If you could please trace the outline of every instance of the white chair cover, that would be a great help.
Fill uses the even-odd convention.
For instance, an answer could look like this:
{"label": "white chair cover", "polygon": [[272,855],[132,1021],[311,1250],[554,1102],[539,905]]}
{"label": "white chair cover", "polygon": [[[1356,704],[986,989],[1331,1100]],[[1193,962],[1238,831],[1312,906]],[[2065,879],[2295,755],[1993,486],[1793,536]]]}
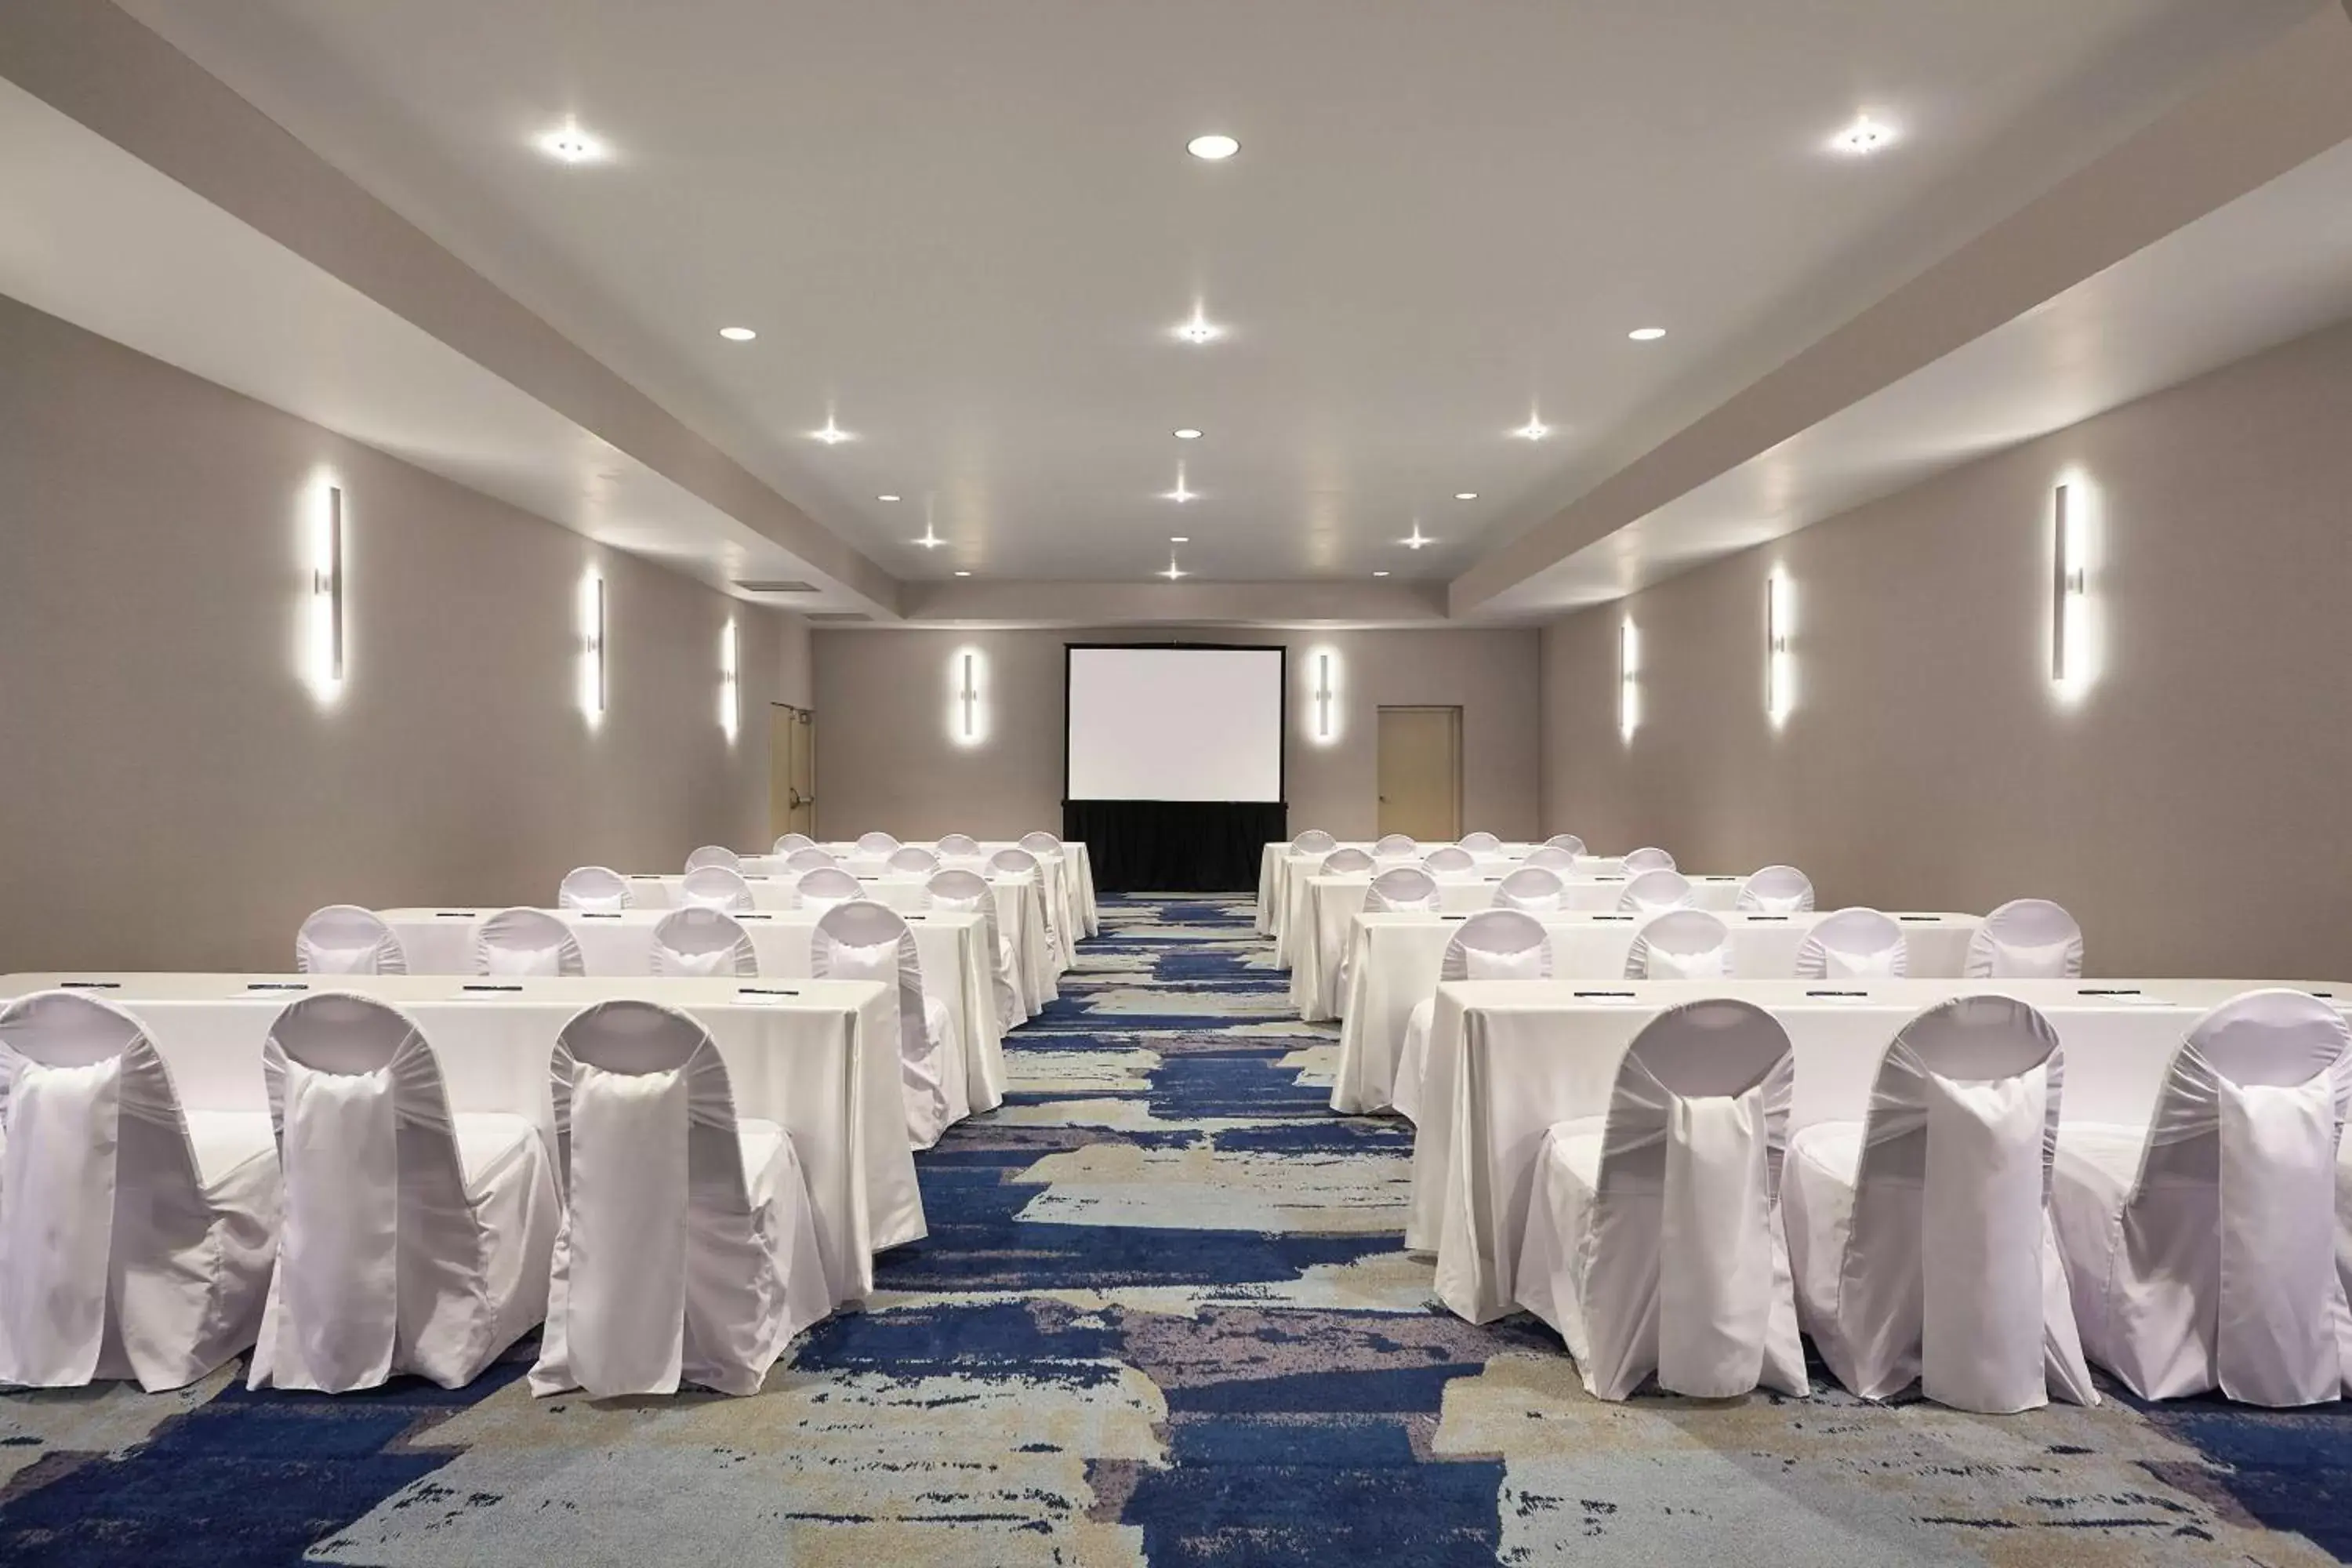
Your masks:
{"label": "white chair cover", "polygon": [[277,1018],[263,1048],[263,1068],[284,1184],[285,1219],[247,1384],[337,1393],[382,1385],[394,1373],[415,1373],[445,1388],[466,1385],[545,1316],[549,1269],[560,1215],[551,1162],[534,1121],[516,1114],[451,1114],[438,1062],[412,1020],[385,1004],[355,995],[323,992],[294,1003]]}
{"label": "white chair cover", "polygon": [[992,990],[1001,1030],[1009,1030],[1024,1021],[1017,951],[1009,935],[1003,932],[994,891],[983,877],[966,869],[936,871],[926,883],[926,895],[929,908],[981,913],[984,918],[987,943],[993,965]]}
{"label": "white chair cover", "polygon": [[2294,990],[2261,990],[2233,999],[2204,1016],[2176,1051],[2148,1127],[2065,1124],[2059,1131],[2052,1206],[2086,1353],[2143,1399],[2178,1398],[2218,1389],[2232,1400],[2277,1407],[2336,1400],[2352,1378],[2352,1317],[2335,1263],[2335,1171],[2352,1079],[2352,1033],[2331,1005]]}
{"label": "white chair cover", "polygon": [[561,919],[541,910],[521,908],[501,910],[477,927],[473,957],[473,973],[486,976],[575,976],[584,974],[584,961],[574,933]]}
{"label": "white chair cover", "polygon": [[1709,1000],[1676,1007],[1647,1024],[1622,1056],[1605,1120],[1562,1122],[1549,1130],[1540,1154],[1517,1277],[1520,1302],[1559,1331],[1591,1394],[1623,1401],[1654,1373],[1663,1390],[1701,1399],[1736,1396],[1761,1385],[1798,1397],[1810,1393],[1779,1201],[1795,1071],[1789,1037],[1771,1016],[1746,1001]]}
{"label": "white chair cover", "polygon": [[[989,868],[995,873],[1026,876],[1037,881],[1042,891],[1044,885],[1042,865],[1030,851],[1016,847],[1010,847],[995,853],[989,861]],[[1056,900],[1040,896],[1038,901],[1048,950],[1057,952],[1064,951],[1060,939],[1058,912],[1054,906]]]}
{"label": "white chair cover", "polygon": [[1563,850],[1576,857],[1582,857],[1588,852],[1585,843],[1579,836],[1564,833],[1553,836],[1546,841],[1546,847]]}
{"label": "white chair cover", "polygon": [[1318,875],[1349,874],[1371,871],[1376,864],[1373,858],[1363,850],[1352,848],[1340,848],[1325,856],[1318,868]]}
{"label": "white chair cover", "polygon": [[257,1113],[183,1113],[168,1069],[136,1019],[121,1010],[69,991],[37,992],[0,1008],[0,1384],[65,1388],[100,1379],[135,1378],[150,1393],[192,1384],[253,1342],[260,1322],[280,1213],[281,1189],[267,1118]]}
{"label": "white chair cover", "polygon": [[1534,848],[1521,863],[1524,868],[1533,868],[1551,870],[1565,876],[1573,869],[1577,858],[1576,853],[1562,847],[1547,845]]}
{"label": "white chair cover", "polygon": [[385,922],[370,910],[352,905],[323,907],[306,919],[297,935],[296,969],[303,973],[405,974],[406,962],[402,943]]}
{"label": "white chair cover", "polygon": [[1802,1323],[1838,1381],[1862,1398],[1883,1401],[1917,1381],[1927,1397],[1957,1408],[2000,1415],[2044,1405],[2052,1394],[2082,1405],[2096,1404],[2047,1205],[2062,1096],[2063,1063],[2054,1030],[2036,1010],[2011,997],[1985,995],[1956,999],[1928,1010],[1906,1025],[1882,1058],[1864,1122],[1815,1122],[1791,1139],[1783,1199]]}
{"label": "white chair cover", "polygon": [[1617,907],[1618,913],[1647,915],[1692,907],[1696,897],[1690,881],[1670,868],[1642,871],[1629,878],[1621,894]]}
{"label": "white chair cover", "polygon": [[1539,867],[1523,867],[1502,878],[1496,886],[1492,907],[1499,909],[1513,909],[1535,912],[1557,912],[1562,906],[1565,895],[1565,886],[1560,877],[1553,870]]}
{"label": "white chair cover", "polygon": [[1643,872],[1661,869],[1673,870],[1677,868],[1675,858],[1661,848],[1644,847],[1630,851],[1622,859],[1623,868],[1628,875],[1637,875]]}
{"label": "white chair cover", "polygon": [[705,845],[689,853],[684,869],[688,874],[704,867],[718,866],[740,872],[741,858],[731,849],[722,846]]}
{"label": "white chair cover", "polygon": [[778,856],[788,856],[797,850],[814,847],[815,841],[808,835],[795,831],[783,834],[775,840],[772,849],[772,854]]}
{"label": "white chair cover", "polygon": [[928,875],[939,868],[940,855],[929,848],[908,845],[893,851],[886,862],[887,868],[895,872]]}
{"label": "white chair cover", "polygon": [[803,910],[827,910],[839,905],[859,900],[866,896],[862,886],[855,877],[838,868],[827,867],[807,872],[800,878],[793,892],[797,907]]}
{"label": "white chair cover", "polygon": [[1377,875],[1367,889],[1364,909],[1366,912],[1435,912],[1442,909],[1442,894],[1435,879],[1418,867],[1398,867]]}
{"label": "white chair cover", "polygon": [[1907,972],[1907,940],[1898,922],[1878,910],[1854,906],[1833,912],[1817,921],[1801,944],[1796,963],[1796,977],[1807,979],[1834,979],[1905,976]]}
{"label": "white chair cover", "polygon": [[1968,978],[2071,978],[2082,975],[2084,958],[2083,932],[2073,916],[2057,904],[2038,898],[2011,900],[1994,910],[1969,940],[1964,972]]}
{"label": "white chair cover", "polygon": [[1809,879],[1798,868],[1783,865],[1770,865],[1760,869],[1747,879],[1738,894],[1737,905],[1738,910],[1773,914],[1809,912],[1815,908],[1815,891]]}
{"label": "white chair cover", "polygon": [[652,934],[651,973],[659,977],[752,977],[758,973],[756,951],[745,928],[727,911],[699,908],[685,908],[668,912],[656,922]]}
{"label": "white chair cover", "polygon": [[1337,841],[1333,835],[1322,829],[1307,829],[1297,835],[1291,842],[1290,848],[1303,854],[1328,854],[1337,847]]}
{"label": "white chair cover", "polygon": [[937,853],[943,858],[973,858],[981,855],[981,846],[978,840],[971,836],[959,833],[943,835],[937,842]]}
{"label": "white chair cover", "polygon": [[1423,858],[1421,867],[1433,876],[1458,878],[1468,876],[1475,871],[1475,858],[1467,851],[1456,847],[1447,846],[1433,850]]}
{"label": "white chair cover", "polygon": [[1643,924],[1629,952],[1625,977],[1639,980],[1683,980],[1724,978],[1732,975],[1730,933],[1727,925],[1715,914],[1686,908],[1654,916]]}
{"label": "white chair cover", "polygon": [[[1439,984],[1468,980],[1538,980],[1550,977],[1552,951],[1545,927],[1530,914],[1512,910],[1489,910],[1470,916],[1451,937],[1441,962]],[[1429,1053],[1435,1003],[1434,994],[1417,1002],[1409,1015],[1392,1095],[1395,1108],[1418,1124],[1422,1082]]]}
{"label": "white chair cover", "polygon": [[1496,834],[1484,831],[1475,831],[1462,837],[1458,841],[1459,847],[1475,854],[1492,854],[1500,851],[1503,843]]}
{"label": "white chair cover", "polygon": [[680,906],[686,908],[698,908],[731,912],[744,912],[754,909],[754,899],[747,881],[740,872],[719,865],[699,867],[685,874],[680,886]]}
{"label": "white chair cover", "polygon": [[1377,857],[1385,858],[1417,855],[1420,851],[1417,843],[1411,836],[1396,833],[1381,835],[1375,842],[1372,852]]}
{"label": "white chair cover", "polygon": [[839,862],[831,853],[819,847],[812,845],[796,849],[788,854],[782,868],[788,873],[798,874],[818,869],[836,868]]}
{"label": "white chair cover", "polygon": [[889,833],[877,830],[862,834],[854,843],[859,854],[877,857],[886,857],[899,847],[899,841]]}
{"label": "white chair cover", "polygon": [[952,1019],[943,1003],[925,996],[918,945],[905,918],[881,904],[857,900],[828,910],[820,919],[812,943],[813,971],[818,978],[875,980],[898,986],[902,1084],[909,1141],[917,1147],[929,1148],[946,1129],[951,1115],[945,1087],[946,1054],[955,1048]]}
{"label": "white chair cover", "polygon": [[1064,847],[1062,840],[1049,832],[1038,830],[1023,834],[1018,842],[1018,847],[1034,855],[1059,854]]}
{"label": "white chair cover", "polygon": [[688,1015],[638,1001],[612,1001],[588,1008],[565,1025],[550,1059],[557,1164],[566,1208],[551,1261],[547,1324],[530,1387],[542,1397],[579,1388],[596,1397],[673,1393],[686,1381],[737,1396],[754,1393],[796,1332],[826,1315],[829,1304],[806,1184],[788,1131],[772,1122],[736,1120],[728,1069],[705,1029]]}
{"label": "white chair cover", "polygon": [[602,912],[619,912],[629,908],[632,901],[627,881],[620,874],[605,867],[593,866],[575,868],[564,877],[559,888],[558,906],[562,909]]}

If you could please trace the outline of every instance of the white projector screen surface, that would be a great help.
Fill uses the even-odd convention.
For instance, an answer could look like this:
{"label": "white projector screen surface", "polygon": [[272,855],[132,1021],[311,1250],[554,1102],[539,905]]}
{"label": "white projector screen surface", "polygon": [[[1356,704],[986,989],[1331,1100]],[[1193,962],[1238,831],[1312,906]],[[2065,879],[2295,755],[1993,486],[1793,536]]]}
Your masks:
{"label": "white projector screen surface", "polygon": [[1285,658],[1282,648],[1096,647],[1071,646],[1067,648],[1066,794],[1073,800],[1276,802],[1282,800]]}

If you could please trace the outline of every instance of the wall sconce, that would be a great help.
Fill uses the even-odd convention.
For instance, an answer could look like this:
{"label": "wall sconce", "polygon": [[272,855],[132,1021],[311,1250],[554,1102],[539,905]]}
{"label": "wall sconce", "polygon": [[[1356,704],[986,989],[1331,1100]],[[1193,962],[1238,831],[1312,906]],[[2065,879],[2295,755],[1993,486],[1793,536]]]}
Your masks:
{"label": "wall sconce", "polygon": [[739,734],[740,720],[740,663],[739,632],[736,622],[730,618],[722,628],[719,653],[719,725],[729,743],[733,744]]}
{"label": "wall sconce", "polygon": [[1784,723],[1794,704],[1794,664],[1790,644],[1792,626],[1792,590],[1789,578],[1778,569],[1768,575],[1766,616],[1766,707],[1769,719],[1775,727]]}
{"label": "wall sconce", "polygon": [[310,620],[310,679],[313,690],[323,700],[331,699],[340,689],[345,674],[344,597],[345,592],[343,495],[340,485],[325,486],[314,531]]}
{"label": "wall sconce", "polygon": [[950,734],[958,745],[975,746],[984,739],[986,721],[982,685],[984,671],[982,657],[979,650],[969,647],[958,650],[950,658],[950,670],[951,692]]}
{"label": "wall sconce", "polygon": [[580,641],[578,674],[578,699],[583,713],[593,727],[606,711],[607,698],[605,584],[600,573],[590,571],[581,582],[578,607]]}
{"label": "wall sconce", "polygon": [[2088,525],[2086,499],[2078,484],[2068,482],[2055,486],[2053,542],[2052,651],[2051,679],[2060,687],[2078,687],[2087,681],[2091,664],[2087,623]]}
{"label": "wall sconce", "polygon": [[1316,744],[1328,745],[1336,742],[1340,732],[1342,716],[1337,683],[1339,659],[1335,651],[1317,648],[1312,655],[1310,696],[1311,705],[1310,734]]}
{"label": "wall sconce", "polygon": [[1621,625],[1620,655],[1619,723],[1622,740],[1629,743],[1639,726],[1641,719],[1639,628],[1629,619]]}

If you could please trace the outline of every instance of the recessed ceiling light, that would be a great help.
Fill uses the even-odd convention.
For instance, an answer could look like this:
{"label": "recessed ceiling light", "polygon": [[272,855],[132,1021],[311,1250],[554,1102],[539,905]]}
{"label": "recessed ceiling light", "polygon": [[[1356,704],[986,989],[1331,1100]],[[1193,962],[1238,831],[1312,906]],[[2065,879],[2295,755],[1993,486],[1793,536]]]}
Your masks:
{"label": "recessed ceiling light", "polygon": [[1658,327],[1642,327],[1631,331],[1627,336],[1633,341],[1644,342],[1657,341],[1666,335],[1664,329]]}
{"label": "recessed ceiling light", "polygon": [[1387,578],[1391,574],[1385,570],[1376,570],[1370,574],[1375,578]]}
{"label": "recessed ceiling light", "polygon": [[1187,502],[1195,498],[1196,493],[1190,490],[1187,485],[1183,465],[1179,463],[1175,486],[1173,489],[1164,493],[1164,498],[1181,503]]}
{"label": "recessed ceiling light", "polygon": [[1231,157],[1238,152],[1240,144],[1233,136],[1220,133],[1210,133],[1192,138],[1187,144],[1188,151],[1196,157],[1207,161],[1221,161]]}
{"label": "recessed ceiling light", "polygon": [[835,420],[829,417],[825,426],[822,428],[809,433],[811,437],[829,445],[836,445],[855,438],[854,435],[838,427]]}
{"label": "recessed ceiling light", "polygon": [[1185,544],[1190,542],[1189,536],[1171,536],[1170,542],[1174,545]]}
{"label": "recessed ceiling light", "polygon": [[1185,342],[1196,344],[1205,344],[1223,336],[1224,328],[1209,321],[1197,312],[1193,318],[1173,329],[1173,335]]}
{"label": "recessed ceiling light", "polygon": [[1531,416],[1530,420],[1525,425],[1513,430],[1511,434],[1519,438],[1530,441],[1537,441],[1546,438],[1551,432],[1550,427]]}
{"label": "recessed ceiling light", "polygon": [[957,577],[961,578],[969,577],[973,574],[969,570],[956,570],[953,574]]}
{"label": "recessed ceiling light", "polygon": [[936,535],[935,530],[927,527],[926,534],[913,542],[921,547],[928,549],[936,549],[949,542]]}
{"label": "recessed ceiling light", "polygon": [[1200,429],[1189,427],[1176,429],[1173,433],[1176,438],[1185,440],[1195,440],[1201,438],[1203,433]]}
{"label": "recessed ceiling light", "polygon": [[898,494],[884,493],[877,496],[877,500],[885,502],[897,502],[902,499]]}
{"label": "recessed ceiling light", "polygon": [[754,329],[739,326],[729,326],[719,329],[719,335],[730,342],[744,342],[755,340],[758,335]]}
{"label": "recessed ceiling light", "polygon": [[1400,542],[1412,549],[1419,550],[1434,542],[1433,538],[1424,535],[1416,521],[1412,535]]}
{"label": "recessed ceiling light", "polygon": [[1898,134],[1892,126],[1863,114],[1831,139],[1832,150],[1856,156],[1866,156],[1894,143]]}
{"label": "recessed ceiling light", "polygon": [[1470,491],[1456,492],[1454,499],[1460,501],[1469,501],[1478,499],[1478,492]]}
{"label": "recessed ceiling light", "polygon": [[574,122],[566,121],[565,125],[541,134],[535,143],[546,154],[567,163],[581,163],[600,161],[607,155],[607,150],[602,142],[583,131]]}
{"label": "recessed ceiling light", "polygon": [[1157,574],[1173,582],[1189,574],[1179,566],[1172,557],[1170,566],[1162,572]]}

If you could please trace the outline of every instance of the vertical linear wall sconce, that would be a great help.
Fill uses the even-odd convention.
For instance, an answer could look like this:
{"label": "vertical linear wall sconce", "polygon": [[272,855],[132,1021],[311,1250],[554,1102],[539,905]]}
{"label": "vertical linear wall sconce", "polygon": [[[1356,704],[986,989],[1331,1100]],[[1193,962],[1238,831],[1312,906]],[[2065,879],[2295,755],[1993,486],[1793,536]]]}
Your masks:
{"label": "vertical linear wall sconce", "polygon": [[1328,649],[1318,649],[1313,654],[1311,697],[1312,705],[1311,737],[1317,744],[1325,745],[1332,744],[1339,737],[1341,719],[1337,685],[1338,658],[1336,653]]}
{"label": "vertical linear wall sconce", "polygon": [[2072,482],[2055,486],[2053,549],[2053,577],[2052,608],[2052,680],[2062,688],[2079,681],[2086,672],[2088,661],[2084,626],[2087,583],[2083,498]]}
{"label": "vertical linear wall sconce", "polygon": [[719,654],[719,724],[730,745],[737,740],[740,720],[740,660],[739,631],[736,622],[730,618],[722,628]]}
{"label": "vertical linear wall sconce", "polygon": [[959,649],[950,659],[951,706],[949,732],[958,745],[975,746],[984,739],[986,717],[982,688],[982,657],[976,648]]}
{"label": "vertical linear wall sconce", "polygon": [[607,708],[606,628],[605,584],[601,574],[592,571],[582,580],[578,609],[580,624],[579,701],[583,712],[593,726],[600,721]]}
{"label": "vertical linear wall sconce", "polygon": [[340,688],[345,675],[343,495],[340,485],[325,486],[317,531],[312,581],[312,615],[311,681],[320,698],[331,698]]}
{"label": "vertical linear wall sconce", "polygon": [[1769,720],[1777,727],[1786,721],[1794,703],[1794,665],[1790,645],[1792,626],[1791,586],[1786,575],[1777,569],[1768,576],[1766,616],[1766,704]]}
{"label": "vertical linear wall sconce", "polygon": [[1640,724],[1641,713],[1639,632],[1634,623],[1628,619],[1621,625],[1619,705],[1619,724],[1622,739],[1629,743]]}

